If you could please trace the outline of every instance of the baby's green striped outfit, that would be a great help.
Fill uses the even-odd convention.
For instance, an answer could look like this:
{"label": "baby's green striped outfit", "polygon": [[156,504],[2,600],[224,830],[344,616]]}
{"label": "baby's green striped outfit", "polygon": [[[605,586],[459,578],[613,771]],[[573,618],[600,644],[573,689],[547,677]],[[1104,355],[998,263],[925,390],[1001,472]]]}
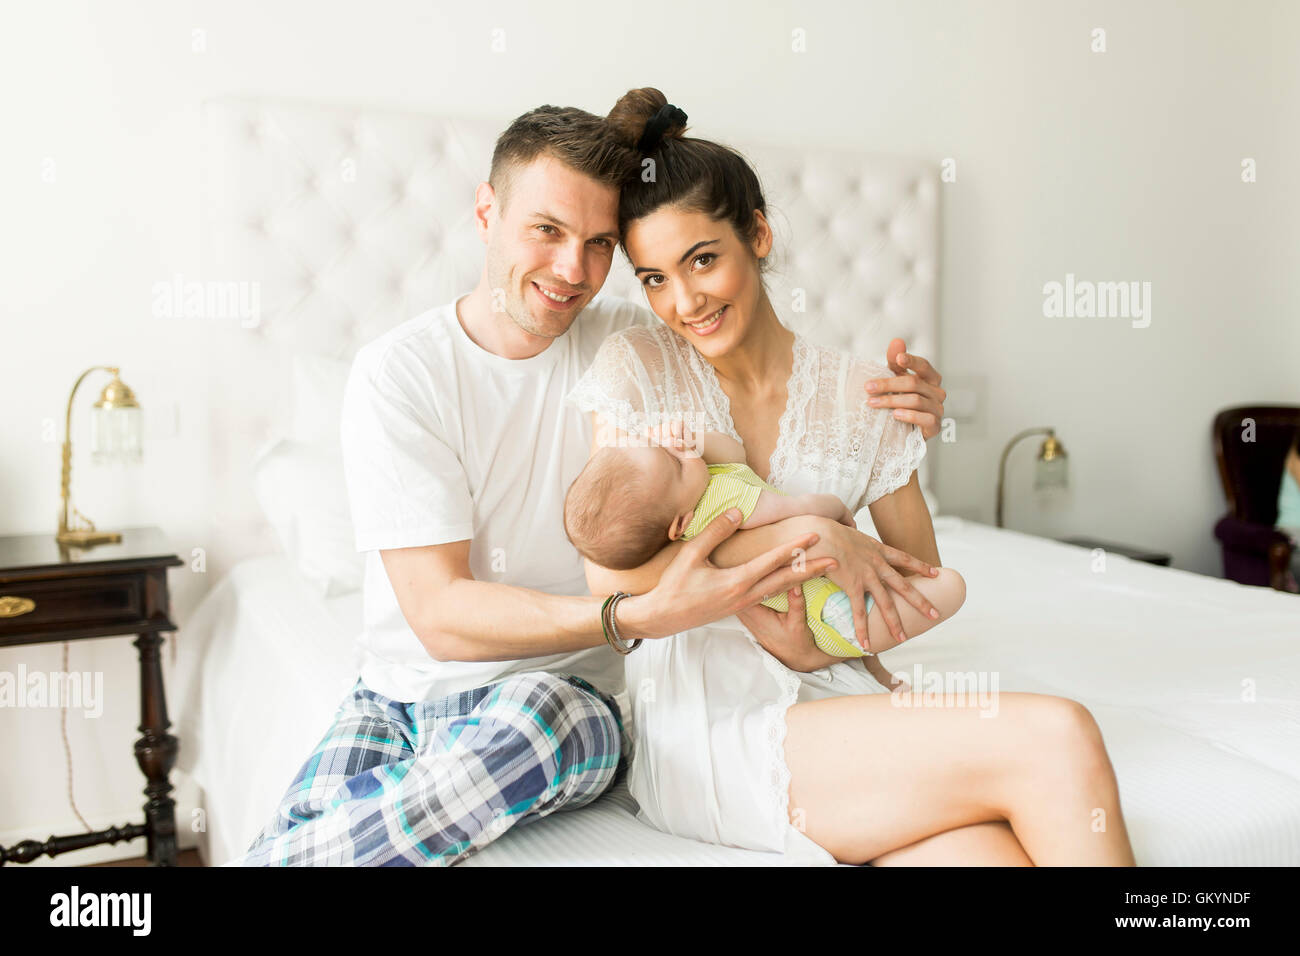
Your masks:
{"label": "baby's green striped outfit", "polygon": [[[856,643],[851,602],[844,591],[823,575],[803,582],[802,589],[806,604],[806,618],[817,645],[823,652],[840,657],[860,657],[868,654]],[[695,508],[693,518],[683,533],[683,539],[688,540],[700,533],[711,521],[731,507],[738,508],[746,520],[751,516],[763,491],[785,494],[766,483],[744,463],[708,464],[710,481]],[[764,606],[783,612],[789,610],[787,594],[783,591],[761,602]],[[873,605],[873,598],[868,593],[865,597],[867,612]]]}

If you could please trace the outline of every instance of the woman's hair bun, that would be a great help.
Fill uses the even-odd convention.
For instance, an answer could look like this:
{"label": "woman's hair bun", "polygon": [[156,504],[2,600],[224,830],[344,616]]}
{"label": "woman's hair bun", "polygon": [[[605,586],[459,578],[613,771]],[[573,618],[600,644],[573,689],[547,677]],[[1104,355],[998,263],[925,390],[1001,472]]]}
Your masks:
{"label": "woman's hair bun", "polygon": [[620,98],[605,119],[619,140],[626,146],[643,154],[655,151],[665,139],[681,139],[686,129],[687,115],[678,108],[669,104],[665,95],[658,88],[646,87],[631,90]]}

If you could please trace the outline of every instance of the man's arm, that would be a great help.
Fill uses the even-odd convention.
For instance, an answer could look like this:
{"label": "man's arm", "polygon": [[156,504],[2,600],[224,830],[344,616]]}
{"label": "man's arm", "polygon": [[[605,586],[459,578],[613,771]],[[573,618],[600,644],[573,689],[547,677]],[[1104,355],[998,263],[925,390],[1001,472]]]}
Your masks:
{"label": "man's arm", "polygon": [[[605,640],[599,614],[604,595],[618,588],[596,590],[597,596],[558,596],[506,584],[474,580],[469,565],[469,541],[379,552],[405,619],[431,656],[438,660],[475,661],[516,660],[599,646]],[[724,515],[714,520],[690,543],[677,542],[672,554],[657,557],[664,565],[649,588],[621,601],[617,610],[617,625],[625,638],[661,638],[717,620],[834,567],[834,561],[809,559],[801,568],[790,567],[788,540],[735,566],[721,568],[707,559],[738,526],[739,512],[734,522]],[[793,545],[806,549],[815,545],[817,534],[793,534]]]}
{"label": "man's arm", "polygon": [[[819,527],[815,522],[822,519],[800,514],[752,529],[737,531],[713,550],[710,562],[721,569],[735,567],[810,533],[818,533]],[[679,540],[670,542],[647,563],[635,569],[612,570],[585,561],[589,588],[596,594],[608,594],[620,590],[633,594],[641,594],[653,589],[674,557],[687,543]],[[792,563],[797,554],[792,551],[786,561]]]}
{"label": "man's arm", "polygon": [[439,661],[500,661],[542,656],[598,646],[605,643],[600,621],[601,598],[589,596],[559,596],[510,585],[475,580],[469,567],[470,540],[379,552],[405,619],[430,655]]}

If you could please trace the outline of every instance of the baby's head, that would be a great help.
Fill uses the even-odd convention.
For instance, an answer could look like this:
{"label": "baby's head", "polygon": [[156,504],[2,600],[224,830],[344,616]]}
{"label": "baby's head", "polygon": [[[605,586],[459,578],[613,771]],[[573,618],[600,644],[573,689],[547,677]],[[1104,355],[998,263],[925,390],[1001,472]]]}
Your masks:
{"label": "baby's head", "polygon": [[615,571],[641,567],[669,542],[680,537],[692,519],[695,507],[709,483],[707,466],[697,454],[657,445],[638,447],[603,447],[592,456],[565,495],[564,524],[567,536],[581,554],[598,565]]}

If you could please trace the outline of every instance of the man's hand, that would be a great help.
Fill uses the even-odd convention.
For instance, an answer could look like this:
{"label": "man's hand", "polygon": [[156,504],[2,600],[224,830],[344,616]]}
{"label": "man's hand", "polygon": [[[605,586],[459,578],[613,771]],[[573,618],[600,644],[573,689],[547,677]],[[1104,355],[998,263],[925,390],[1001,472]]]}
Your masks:
{"label": "man's hand", "polygon": [[792,559],[813,546],[820,536],[816,531],[800,535],[732,568],[720,568],[709,559],[715,548],[734,533],[742,519],[738,509],[732,508],[712,521],[700,534],[682,546],[651,591],[625,599],[617,608],[619,631],[629,637],[664,637],[708,624],[756,604],[764,598],[839,567],[833,555],[808,559],[798,565]]}
{"label": "man's hand", "polygon": [[919,425],[926,441],[937,435],[942,425],[946,392],[940,387],[941,375],[924,357],[906,354],[904,340],[895,337],[889,344],[886,355],[889,367],[896,375],[891,378],[872,379],[866,386],[870,398],[869,403],[877,407],[895,408],[894,416],[900,420]]}

